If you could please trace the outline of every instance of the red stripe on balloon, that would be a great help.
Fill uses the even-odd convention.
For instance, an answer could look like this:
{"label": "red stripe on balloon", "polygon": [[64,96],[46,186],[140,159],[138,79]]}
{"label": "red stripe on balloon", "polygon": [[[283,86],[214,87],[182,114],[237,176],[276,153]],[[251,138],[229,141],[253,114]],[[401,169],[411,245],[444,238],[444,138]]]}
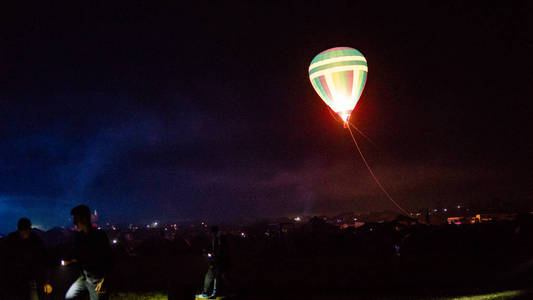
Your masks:
{"label": "red stripe on balloon", "polygon": [[329,88],[326,80],[325,76],[319,76],[320,83],[323,89],[326,94],[328,101],[333,101],[333,99]]}
{"label": "red stripe on balloon", "polygon": [[352,70],[348,71],[347,72],[346,77],[347,83],[347,87],[346,92],[349,94],[346,96],[350,97],[352,93],[353,83],[353,81],[354,71]]}
{"label": "red stripe on balloon", "polygon": [[341,50],[350,50],[354,48],[346,47],[333,47],[335,48],[331,48],[323,51],[318,54],[318,55],[323,54],[330,52]]}

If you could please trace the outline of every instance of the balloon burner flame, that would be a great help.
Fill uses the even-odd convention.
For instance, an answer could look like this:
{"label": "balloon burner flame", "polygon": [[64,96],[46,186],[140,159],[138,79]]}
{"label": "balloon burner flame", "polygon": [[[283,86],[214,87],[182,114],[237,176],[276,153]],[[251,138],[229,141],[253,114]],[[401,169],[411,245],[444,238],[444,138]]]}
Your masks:
{"label": "balloon burner flame", "polygon": [[348,125],[348,120],[350,116],[350,113],[348,112],[340,112],[339,115],[343,121],[344,125],[344,128],[348,128],[349,124]]}

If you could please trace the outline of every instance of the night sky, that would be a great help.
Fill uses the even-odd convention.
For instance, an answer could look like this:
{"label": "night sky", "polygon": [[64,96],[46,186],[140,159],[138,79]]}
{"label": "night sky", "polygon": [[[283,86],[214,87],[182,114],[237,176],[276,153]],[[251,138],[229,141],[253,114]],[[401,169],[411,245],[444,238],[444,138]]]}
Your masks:
{"label": "night sky", "polygon": [[463,205],[491,206],[497,197],[509,209],[525,209],[533,200],[533,117],[533,6],[530,1],[479,2],[355,1],[281,1],[266,5],[261,1],[231,2],[134,1],[109,3],[92,1],[84,7],[78,1],[22,3],[3,1],[0,8],[0,233],[15,230],[18,218],[25,216],[44,228],[69,225],[69,209],[82,202],[99,211],[102,220],[123,223],[203,219],[214,221],[265,217],[360,212],[395,209],[373,181],[357,153],[347,130],[332,116],[309,82],[308,65],[316,54],[334,46],[348,46],[360,50],[368,60],[369,70],[366,86],[350,121],[371,138],[375,145],[356,134],[370,165],[392,196],[408,210]]}

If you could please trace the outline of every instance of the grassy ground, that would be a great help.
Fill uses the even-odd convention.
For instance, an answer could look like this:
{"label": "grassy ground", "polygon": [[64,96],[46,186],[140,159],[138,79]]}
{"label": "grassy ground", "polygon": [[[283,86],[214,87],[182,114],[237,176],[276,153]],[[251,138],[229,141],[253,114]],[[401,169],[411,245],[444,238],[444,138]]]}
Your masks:
{"label": "grassy ground", "polygon": [[[361,259],[340,255],[333,257],[320,256],[303,258],[294,257],[281,260],[260,259],[242,256],[242,263],[234,264],[230,275],[233,293],[238,294],[233,299],[258,300],[277,299],[314,299],[318,300],[335,299],[410,299],[417,300],[428,299],[432,300],[467,299],[533,299],[533,294],[521,290],[530,287],[531,273],[508,273],[513,269],[513,264],[503,263],[503,258],[482,258],[466,257],[451,259],[440,257],[420,259],[404,257],[399,258]],[[155,299],[193,299],[201,285],[206,266],[199,255],[167,257],[136,258],[118,261],[117,275],[113,284],[112,300]],[[69,272],[58,278],[57,294],[55,298],[59,300],[75,277],[75,272]],[[60,282],[66,286],[60,287]],[[506,266],[503,270],[501,264]]]}
{"label": "grassy ground", "polygon": [[[318,300],[335,299],[408,299],[419,300],[426,299],[437,300],[460,299],[533,299],[533,294],[522,292],[522,289],[531,287],[531,272],[508,272],[515,269],[513,263],[503,263],[503,258],[479,258],[467,257],[448,259],[443,257],[425,258],[394,257],[375,259],[358,259],[351,256],[338,256],[317,256],[304,258],[298,257],[271,260],[242,256],[240,262],[233,264],[230,275],[232,292],[239,296],[232,299],[258,300],[277,299],[314,299]],[[115,278],[110,279],[112,289],[111,300],[149,299],[192,300],[201,286],[206,266],[200,255],[191,254],[170,257],[156,256],[118,260]],[[54,278],[54,294],[50,299],[63,299],[67,288],[77,277],[76,269],[57,268]]]}
{"label": "grassy ground", "polygon": [[168,299],[168,295],[163,293],[116,293],[118,294],[113,294],[110,296],[110,300],[166,300]]}
{"label": "grassy ground", "polygon": [[[354,294],[350,295],[344,294],[320,295],[307,295],[300,297],[293,295],[260,295],[251,297],[251,298],[242,296],[240,297],[227,298],[228,300],[235,299],[259,299],[263,300],[270,299],[298,299],[315,300],[338,299],[381,299],[416,300],[499,300],[522,299],[529,299],[533,296],[530,292],[523,290],[511,290],[509,291],[505,291],[475,295],[455,296],[448,296],[444,297],[434,296],[418,296],[380,295],[376,294],[372,295],[364,294]],[[164,300],[169,299],[167,295],[163,293],[119,293],[117,294],[111,295],[110,300]]]}

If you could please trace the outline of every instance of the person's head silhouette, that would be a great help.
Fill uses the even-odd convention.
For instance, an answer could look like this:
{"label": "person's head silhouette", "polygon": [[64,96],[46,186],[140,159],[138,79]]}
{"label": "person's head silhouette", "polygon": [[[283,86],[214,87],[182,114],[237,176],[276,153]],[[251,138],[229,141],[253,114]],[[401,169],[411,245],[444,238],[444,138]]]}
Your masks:
{"label": "person's head silhouette", "polygon": [[80,230],[84,232],[88,232],[91,227],[90,218],[90,210],[88,206],[84,205],[78,205],[72,209],[70,213],[73,217],[73,224]]}
{"label": "person's head silhouette", "polygon": [[19,234],[22,239],[28,239],[31,233],[31,225],[32,227],[31,221],[27,218],[22,218],[20,219],[19,220],[17,226]]}

